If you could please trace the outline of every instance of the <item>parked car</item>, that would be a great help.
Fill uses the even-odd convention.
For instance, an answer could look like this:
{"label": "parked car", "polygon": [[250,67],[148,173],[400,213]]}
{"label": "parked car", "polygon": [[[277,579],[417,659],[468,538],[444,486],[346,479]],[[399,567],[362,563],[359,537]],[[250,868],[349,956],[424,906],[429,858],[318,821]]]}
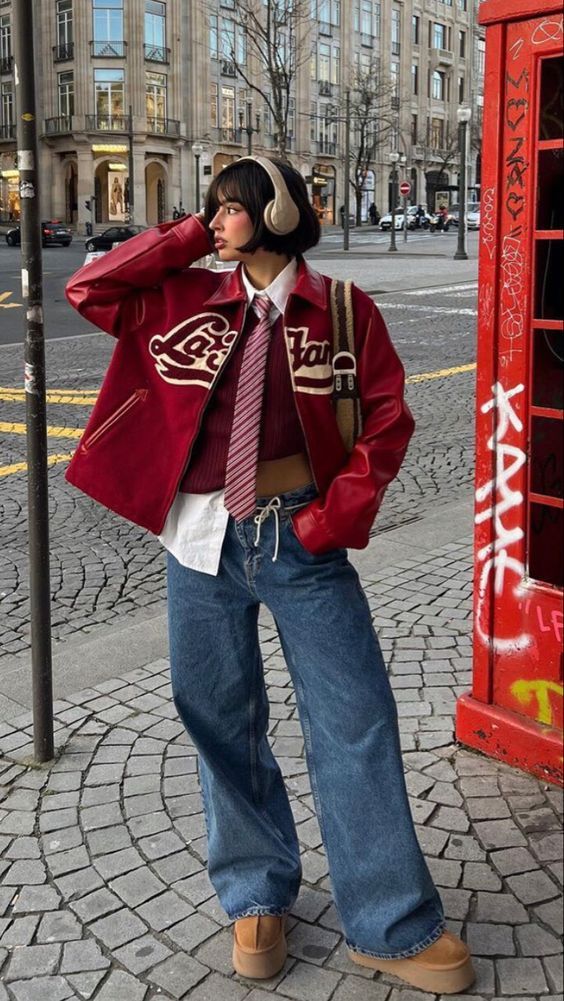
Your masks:
{"label": "parked car", "polygon": [[148,227],[137,225],[127,225],[125,226],[114,226],[107,229],[100,234],[86,239],[85,247],[88,252],[111,250],[114,244],[123,242],[137,235]]}
{"label": "parked car", "polygon": [[[384,231],[391,230],[392,224],[392,215],[391,212],[386,214],[380,219],[379,228]],[[395,231],[401,231],[404,227],[404,220],[403,209],[397,209],[395,215]],[[413,215],[411,217],[408,209],[408,229],[415,229],[415,219]]]}
{"label": "parked car", "polygon": [[[58,220],[42,221],[42,245],[44,246],[60,244],[64,246],[69,246],[72,241],[73,235],[69,227]],[[19,224],[7,231],[5,237],[7,245],[15,247],[21,245],[21,233]]]}
{"label": "parked car", "polygon": [[478,230],[480,227],[480,208],[478,205],[477,209],[469,210],[467,214],[467,228],[470,230]]}

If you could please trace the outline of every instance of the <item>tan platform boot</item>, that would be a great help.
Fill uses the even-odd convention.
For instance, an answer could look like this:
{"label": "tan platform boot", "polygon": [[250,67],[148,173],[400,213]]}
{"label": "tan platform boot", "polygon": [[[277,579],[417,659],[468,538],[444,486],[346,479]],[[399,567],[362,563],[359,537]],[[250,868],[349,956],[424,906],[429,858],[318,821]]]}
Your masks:
{"label": "tan platform boot", "polygon": [[349,957],[357,964],[385,973],[389,973],[426,992],[437,994],[451,994],[462,993],[473,983],[475,976],[469,951],[463,942],[446,930],[435,943],[412,958],[387,960],[372,957],[349,951]]}
{"label": "tan platform boot", "polygon": [[254,979],[271,979],[282,969],[287,956],[287,947],[285,935],[285,917],[262,915],[242,918],[236,921],[234,927],[233,965],[236,972],[242,976]]}

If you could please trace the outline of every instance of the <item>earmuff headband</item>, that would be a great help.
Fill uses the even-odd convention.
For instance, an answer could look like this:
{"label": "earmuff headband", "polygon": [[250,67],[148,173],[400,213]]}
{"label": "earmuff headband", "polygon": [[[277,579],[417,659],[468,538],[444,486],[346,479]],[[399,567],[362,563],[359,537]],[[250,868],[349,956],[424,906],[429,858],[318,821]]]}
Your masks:
{"label": "earmuff headband", "polygon": [[264,221],[267,229],[276,235],[287,235],[296,229],[300,221],[300,213],[298,207],[292,199],[282,174],[273,162],[267,158],[258,156],[245,156],[236,161],[238,163],[244,160],[252,160],[261,166],[268,174],[274,187],[275,198],[266,205],[264,212]]}

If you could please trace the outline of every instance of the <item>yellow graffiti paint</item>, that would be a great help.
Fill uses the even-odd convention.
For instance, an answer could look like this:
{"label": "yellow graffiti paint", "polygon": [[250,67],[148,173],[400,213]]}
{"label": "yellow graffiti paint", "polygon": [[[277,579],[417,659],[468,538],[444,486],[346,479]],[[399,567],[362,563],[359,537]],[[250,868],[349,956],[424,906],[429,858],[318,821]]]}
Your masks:
{"label": "yellow graffiti paint", "polygon": [[537,702],[537,714],[535,718],[543,724],[551,725],[553,720],[553,711],[550,699],[550,692],[562,698],[564,694],[564,686],[556,682],[545,680],[533,680],[521,679],[514,682],[510,688],[511,693],[523,707],[529,704],[534,697]]}
{"label": "yellow graffiti paint", "polygon": [[[52,426],[47,426],[46,431],[48,437],[71,438],[76,439],[81,437],[84,429],[78,428],[71,428]],[[26,434],[26,425],[22,423],[16,423],[0,422],[0,433],[15,434]]]}
{"label": "yellow graffiti paint", "polygon": [[[22,462],[0,467],[0,478],[26,471],[28,467],[26,462]],[[47,463],[49,467],[60,463],[69,461],[72,457],[72,453],[66,454],[55,454],[48,456]]]}

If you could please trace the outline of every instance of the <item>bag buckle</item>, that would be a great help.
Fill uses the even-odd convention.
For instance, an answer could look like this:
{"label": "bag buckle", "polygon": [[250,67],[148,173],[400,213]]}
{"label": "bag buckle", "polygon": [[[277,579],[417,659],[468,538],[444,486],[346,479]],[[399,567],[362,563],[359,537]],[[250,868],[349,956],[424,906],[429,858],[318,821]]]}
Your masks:
{"label": "bag buckle", "polygon": [[358,397],[356,356],[351,352],[347,351],[341,351],[334,355],[332,364],[334,388],[333,389],[333,397],[336,399],[354,399]]}

